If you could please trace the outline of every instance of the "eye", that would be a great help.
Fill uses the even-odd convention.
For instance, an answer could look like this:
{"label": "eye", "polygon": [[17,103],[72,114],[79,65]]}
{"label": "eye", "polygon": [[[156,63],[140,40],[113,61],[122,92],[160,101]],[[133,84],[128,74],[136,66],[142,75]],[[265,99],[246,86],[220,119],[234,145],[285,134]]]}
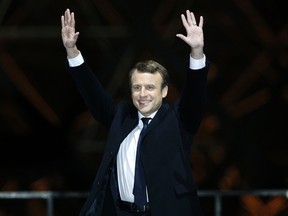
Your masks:
{"label": "eye", "polygon": [[149,85],[145,88],[150,91],[151,91],[155,89],[155,86],[153,85]]}
{"label": "eye", "polygon": [[133,86],[132,87],[132,91],[137,92],[141,90],[141,86],[139,85],[135,85]]}

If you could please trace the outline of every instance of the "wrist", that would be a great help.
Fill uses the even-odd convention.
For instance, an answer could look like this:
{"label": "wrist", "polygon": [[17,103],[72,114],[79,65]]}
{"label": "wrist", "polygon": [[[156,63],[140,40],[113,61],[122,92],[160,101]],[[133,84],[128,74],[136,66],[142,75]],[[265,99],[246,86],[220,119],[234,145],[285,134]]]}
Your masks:
{"label": "wrist", "polygon": [[70,58],[74,58],[79,55],[80,51],[78,50],[77,46],[75,46],[71,48],[67,48],[66,46],[67,57]]}
{"label": "wrist", "polygon": [[191,49],[191,54],[190,54],[193,59],[198,60],[203,58],[204,56],[203,48],[202,47],[200,48],[195,48]]}

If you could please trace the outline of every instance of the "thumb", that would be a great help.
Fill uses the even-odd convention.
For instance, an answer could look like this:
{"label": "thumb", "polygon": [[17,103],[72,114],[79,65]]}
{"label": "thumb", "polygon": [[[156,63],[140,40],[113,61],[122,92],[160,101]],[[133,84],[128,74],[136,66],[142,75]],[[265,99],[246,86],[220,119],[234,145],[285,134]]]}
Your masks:
{"label": "thumb", "polygon": [[79,32],[76,32],[74,36],[74,39],[75,41],[78,40],[79,34]]}
{"label": "thumb", "polygon": [[182,34],[176,34],[176,38],[177,37],[181,39],[186,42],[186,36],[185,36]]}

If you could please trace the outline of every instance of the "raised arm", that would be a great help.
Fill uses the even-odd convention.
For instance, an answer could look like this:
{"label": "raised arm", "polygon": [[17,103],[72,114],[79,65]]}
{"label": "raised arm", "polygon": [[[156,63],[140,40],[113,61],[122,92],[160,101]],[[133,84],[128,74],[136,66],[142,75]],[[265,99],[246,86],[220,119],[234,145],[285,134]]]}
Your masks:
{"label": "raised arm", "polygon": [[181,14],[181,17],[183,25],[186,30],[186,36],[182,34],[176,34],[176,36],[183,40],[186,43],[191,47],[191,57],[194,59],[199,59],[203,58],[204,54],[203,51],[204,45],[203,24],[203,18],[201,15],[200,18],[198,26],[195,18],[194,13],[187,10],[186,13],[186,18],[184,14]]}
{"label": "raised arm", "polygon": [[77,40],[79,35],[79,32],[75,32],[75,19],[74,14],[72,11],[71,13],[69,9],[66,9],[64,13],[61,17],[62,30],[61,31],[62,41],[67,53],[68,58],[72,58],[76,57],[79,53],[79,51],[76,45]]}
{"label": "raised arm", "polygon": [[[182,124],[186,129],[189,133],[194,134],[196,133],[201,121],[206,103],[207,97],[207,75],[209,68],[208,62],[204,59],[205,67],[201,67],[198,69],[192,69],[189,67],[185,81],[181,94],[178,106],[178,110],[179,114]],[[191,47],[191,57],[194,59],[203,61],[204,55],[203,50],[204,46],[203,23],[203,18],[204,17],[200,16],[199,24],[197,24],[194,14],[187,9],[185,18],[185,15],[181,14],[181,17],[183,25],[186,30],[186,35],[180,34],[175,35],[183,40],[187,44]]]}

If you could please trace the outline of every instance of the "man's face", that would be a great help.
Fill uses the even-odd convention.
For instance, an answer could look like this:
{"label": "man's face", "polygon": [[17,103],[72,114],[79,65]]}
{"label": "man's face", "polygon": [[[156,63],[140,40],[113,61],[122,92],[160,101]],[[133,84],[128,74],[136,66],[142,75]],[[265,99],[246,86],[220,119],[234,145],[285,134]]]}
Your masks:
{"label": "man's face", "polygon": [[150,74],[152,73],[141,73],[136,70],[132,75],[131,80],[131,94],[132,100],[134,105],[137,109],[142,115],[147,116],[159,109],[162,103],[162,99],[165,98],[168,92],[168,86],[165,86],[162,90],[161,85],[163,80],[162,79],[161,75],[158,73]]}

